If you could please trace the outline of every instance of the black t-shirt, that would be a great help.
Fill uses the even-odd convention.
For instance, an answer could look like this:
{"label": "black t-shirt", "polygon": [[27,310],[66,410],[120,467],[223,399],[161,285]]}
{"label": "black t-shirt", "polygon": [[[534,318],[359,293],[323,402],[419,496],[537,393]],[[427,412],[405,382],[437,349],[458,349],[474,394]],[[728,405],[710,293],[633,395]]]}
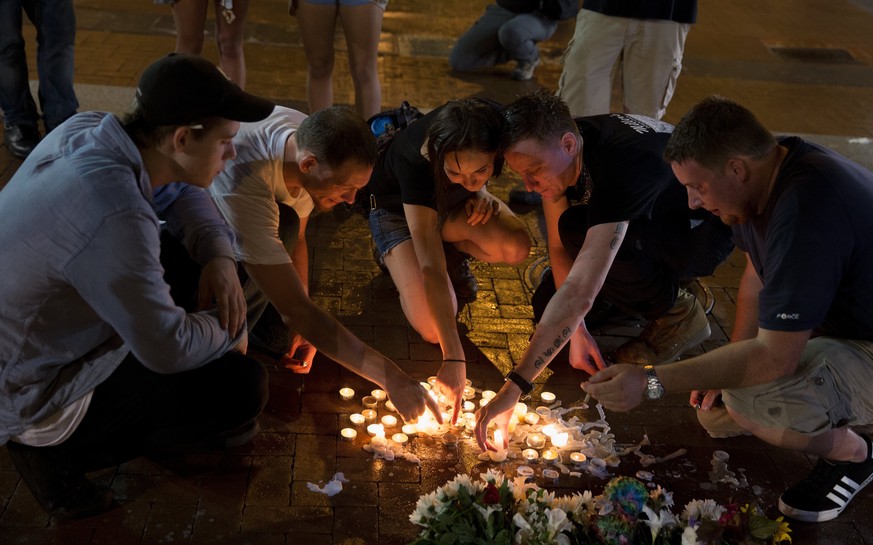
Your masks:
{"label": "black t-shirt", "polygon": [[656,219],[679,212],[683,220],[688,216],[687,200],[684,189],[675,177],[669,165],[663,158],[663,151],[673,127],[666,123],[642,116],[621,114],[607,114],[580,118],[575,120],[583,139],[583,171],[576,187],[566,193],[571,201],[579,200],[587,191],[588,208],[586,229],[599,224],[614,222]]}
{"label": "black t-shirt", "polygon": [[778,141],[789,150],[782,164],[764,214],[745,224],[734,226],[733,231],[738,246],[748,253],[763,284],[759,297],[759,323],[762,328],[780,331],[800,331],[811,329],[817,334],[873,341],[873,199],[873,173],[857,164],[830,150],[796,137],[784,137]]}
{"label": "black t-shirt", "polygon": [[[385,152],[378,160],[367,186],[361,193],[361,197],[373,196],[377,207],[402,213],[402,204],[409,204],[425,206],[436,210],[435,193],[435,182],[432,165],[422,154],[422,147],[429,129],[439,112],[445,106],[440,106],[400,131],[394,138]],[[447,193],[447,202],[450,207],[465,200],[473,194],[458,184],[450,184]]]}
{"label": "black t-shirt", "polygon": [[600,13],[605,15],[638,19],[653,19],[673,21],[679,23],[687,23],[692,24],[696,22],[697,12],[697,0],[583,0],[583,9]]}

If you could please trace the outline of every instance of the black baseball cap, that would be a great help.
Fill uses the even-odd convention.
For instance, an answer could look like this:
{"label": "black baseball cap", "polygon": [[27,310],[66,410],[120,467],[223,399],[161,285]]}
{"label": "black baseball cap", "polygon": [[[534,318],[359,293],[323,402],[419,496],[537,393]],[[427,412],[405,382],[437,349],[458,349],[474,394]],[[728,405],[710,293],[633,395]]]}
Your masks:
{"label": "black baseball cap", "polygon": [[273,110],[275,105],[270,101],[246,92],[233,82],[213,63],[197,55],[172,53],[153,63],[141,75],[136,91],[136,98],[146,122],[153,126],[182,125],[206,118],[215,117],[242,122],[251,122],[265,119]]}

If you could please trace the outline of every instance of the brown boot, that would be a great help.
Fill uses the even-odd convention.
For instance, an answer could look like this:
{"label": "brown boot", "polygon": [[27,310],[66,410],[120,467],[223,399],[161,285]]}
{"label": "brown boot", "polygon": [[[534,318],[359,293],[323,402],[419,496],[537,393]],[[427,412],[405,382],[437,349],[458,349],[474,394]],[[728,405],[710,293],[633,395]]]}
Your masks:
{"label": "brown boot", "polygon": [[638,337],[627,342],[618,348],[615,354],[615,361],[619,363],[633,363],[641,365],[650,364],[654,365],[671,362],[679,358],[683,353],[704,341],[711,335],[711,329],[704,310],[696,298],[680,288],[676,303],[667,313],[649,322]]}

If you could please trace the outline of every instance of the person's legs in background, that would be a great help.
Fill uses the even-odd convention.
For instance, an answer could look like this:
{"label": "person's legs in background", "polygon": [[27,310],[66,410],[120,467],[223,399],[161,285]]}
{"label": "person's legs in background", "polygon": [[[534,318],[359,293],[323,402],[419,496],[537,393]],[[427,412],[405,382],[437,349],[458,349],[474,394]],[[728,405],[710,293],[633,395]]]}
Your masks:
{"label": "person's legs in background", "polygon": [[518,15],[496,4],[489,4],[476,22],[458,39],[449,55],[449,63],[453,71],[467,72],[494,66],[511,60],[511,55],[502,45],[499,38],[499,33],[502,26]]}
{"label": "person's legs in background", "polygon": [[339,14],[349,53],[349,66],[354,86],[356,111],[365,120],[381,111],[381,88],[378,72],[378,50],[384,13],[384,5],[371,1],[357,5],[340,5]]}
{"label": "person's legs in background", "polygon": [[246,68],[243,44],[244,36],[244,27],[249,5],[249,0],[234,0],[230,20],[224,15],[224,8],[221,0],[214,0],[216,28],[215,30],[216,40],[219,56],[219,64],[223,71],[241,88],[245,88],[246,78]]}
{"label": "person's legs in background", "polygon": [[79,105],[73,85],[74,67],[74,50],[76,30],[76,20],[72,0],[36,0],[30,17],[37,29],[37,62],[39,82],[38,95],[46,133],[51,131],[77,112]]}
{"label": "person's legs in background", "polygon": [[670,21],[652,20],[630,20],[628,32],[630,36],[625,46],[623,57],[623,90],[624,112],[643,115],[656,119],[662,118],[673,95],[681,69],[685,40],[692,25]]}
{"label": "person's legs in background", "polygon": [[517,63],[517,67],[511,72],[510,77],[515,80],[526,81],[532,78],[535,69],[541,62],[537,43],[545,40],[552,36],[557,28],[558,21],[548,19],[536,13],[519,14],[503,25],[499,31],[499,39],[502,46]]}
{"label": "person's legs in background", "polygon": [[629,19],[606,16],[582,8],[577,16],[574,36],[570,41],[564,55],[562,73],[559,80],[559,87],[556,94],[565,101],[574,117],[611,113],[610,105],[613,69],[620,57],[624,47],[625,33]]}
{"label": "person's legs in background", "polygon": [[337,15],[338,11],[335,3],[313,3],[307,0],[300,0],[296,15],[307,64],[307,98],[310,114],[333,105],[332,75],[334,64],[334,35]]}
{"label": "person's legs in background", "polygon": [[[4,141],[10,152],[17,157],[24,158],[34,149],[39,141],[39,134],[37,126],[38,116],[36,105],[30,92],[27,62],[25,52],[25,44],[22,32],[24,2],[20,0],[5,0],[0,3],[0,105],[4,118]],[[32,12],[32,3],[28,2],[30,11]]]}

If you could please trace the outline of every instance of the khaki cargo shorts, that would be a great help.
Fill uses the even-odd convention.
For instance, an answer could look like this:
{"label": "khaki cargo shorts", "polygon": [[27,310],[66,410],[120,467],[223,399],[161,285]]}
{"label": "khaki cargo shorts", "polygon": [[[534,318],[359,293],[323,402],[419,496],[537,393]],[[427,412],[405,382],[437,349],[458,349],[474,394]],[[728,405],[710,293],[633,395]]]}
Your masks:
{"label": "khaki cargo shorts", "polygon": [[807,435],[814,436],[829,430],[850,425],[864,425],[873,422],[873,342],[820,337],[808,342],[794,375],[770,383],[746,388],[723,390],[722,397],[727,406],[750,420],[768,428],[789,429]]}

